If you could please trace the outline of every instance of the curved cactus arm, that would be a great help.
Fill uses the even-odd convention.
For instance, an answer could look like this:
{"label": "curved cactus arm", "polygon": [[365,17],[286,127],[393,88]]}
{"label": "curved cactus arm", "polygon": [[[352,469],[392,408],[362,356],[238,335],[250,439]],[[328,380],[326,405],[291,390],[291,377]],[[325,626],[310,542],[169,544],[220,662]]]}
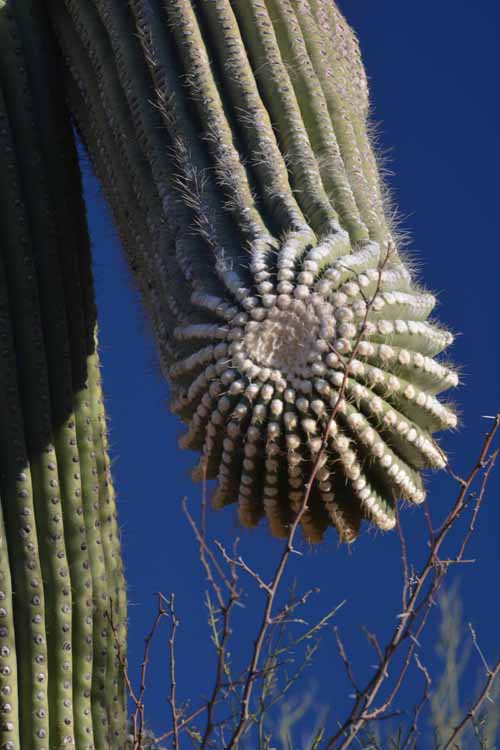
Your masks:
{"label": "curved cactus arm", "polygon": [[[106,447],[102,398],[97,373],[96,330],[88,241],[75,148],[65,103],[53,93],[53,82],[59,74],[52,36],[41,8],[35,3],[0,2],[0,135],[4,165],[0,175],[0,293],[3,356],[0,365],[0,407],[0,491],[5,532],[2,536],[2,571],[5,580],[6,616],[12,620],[1,632],[13,664],[3,666],[1,745],[16,750],[68,747],[97,750],[124,747],[127,721],[121,669],[106,616],[111,604],[120,618],[120,637],[126,625],[125,593]],[[13,593],[9,602],[7,561],[10,569]]]}
{"label": "curved cactus arm", "polygon": [[[328,418],[338,398],[346,364],[352,356],[346,388],[302,525],[306,538],[318,541],[329,524],[335,525],[342,539],[353,540],[364,517],[386,530],[395,524],[394,503],[397,496],[419,503],[424,497],[420,468],[442,466],[445,460],[431,433],[455,425],[454,412],[435,396],[458,381],[454,372],[433,359],[451,342],[451,335],[428,321],[435,299],[417,286],[400,258],[384,207],[385,197],[369,135],[367,84],[356,39],[331,0],[163,0],[97,0],[86,2],[48,0],[50,15],[67,64],[66,94],[114,212],[121,237],[152,320],[163,370],[171,385],[172,408],[188,426],[180,445],[202,451],[194,477],[200,479],[203,465],[218,484],[213,499],[216,508],[237,501],[241,522],[252,526],[265,515],[274,534],[283,536],[301,504],[301,493],[319,449]],[[123,196],[132,196],[130,215],[123,212]]]}

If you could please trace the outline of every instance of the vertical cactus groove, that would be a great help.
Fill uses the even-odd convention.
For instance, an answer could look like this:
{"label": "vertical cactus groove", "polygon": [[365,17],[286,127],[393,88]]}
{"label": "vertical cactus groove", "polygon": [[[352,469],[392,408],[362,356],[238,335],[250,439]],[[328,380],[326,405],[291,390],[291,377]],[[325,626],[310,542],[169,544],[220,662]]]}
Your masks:
{"label": "vertical cactus groove", "polygon": [[171,385],[171,407],[188,426],[179,444],[202,453],[193,478],[200,478],[202,465],[217,482],[212,501],[217,508],[236,501],[241,522],[252,527],[265,515],[273,534],[283,536],[301,505],[305,485],[349,365],[344,391],[302,524],[305,537],[316,542],[332,524],[342,540],[353,541],[364,517],[384,530],[395,526],[394,504],[399,497],[418,504],[425,498],[420,469],[442,467],[446,460],[431,434],[457,424],[453,410],[436,396],[458,382],[454,370],[435,359],[452,341],[452,336],[429,319],[436,299],[416,284],[402,260],[385,209],[384,190],[368,134],[368,90],[357,41],[332,0],[68,0],[48,0],[49,13],[66,63],[66,93],[77,124],[100,178],[155,331],[162,368]]}
{"label": "vertical cactus groove", "polygon": [[38,3],[0,1],[0,151],[2,155],[0,225],[0,746],[4,750],[109,750],[125,746],[126,716],[123,683],[114,640],[106,614],[112,606],[121,640],[125,638],[125,594],[114,499],[106,450],[106,429],[99,375],[89,246],[75,149],[65,104],[54,90],[60,75],[52,33]]}

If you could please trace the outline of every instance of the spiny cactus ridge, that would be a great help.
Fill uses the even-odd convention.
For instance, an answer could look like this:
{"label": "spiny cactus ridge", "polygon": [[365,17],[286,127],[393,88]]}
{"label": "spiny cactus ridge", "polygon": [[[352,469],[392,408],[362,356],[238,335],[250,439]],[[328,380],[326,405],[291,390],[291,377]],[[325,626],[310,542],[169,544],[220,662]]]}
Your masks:
{"label": "spiny cactus ridge", "polygon": [[88,241],[77,160],[69,118],[56,84],[60,77],[54,56],[54,42],[38,2],[0,2],[0,195],[0,574],[0,749],[5,750],[43,750],[65,748],[100,750],[123,747],[126,733],[125,695],[116,639],[105,613],[115,610],[117,637],[123,640],[126,621],[125,592],[112,485],[110,481],[106,431],[95,337],[95,315]]}
{"label": "spiny cactus ridge", "polygon": [[241,522],[252,527],[265,515],[274,534],[284,537],[301,504],[305,486],[349,362],[345,388],[302,524],[306,538],[317,541],[331,524],[343,540],[354,540],[363,517],[385,530],[394,526],[396,497],[419,503],[425,498],[420,469],[443,466],[446,460],[430,434],[456,424],[455,414],[435,396],[458,382],[456,373],[433,358],[451,343],[452,335],[428,320],[436,300],[414,283],[398,252],[384,209],[384,191],[369,138],[367,85],[356,40],[331,0],[92,0],[49,0],[50,13],[67,66],[67,98],[108,200],[155,331],[162,367],[171,384],[172,408],[188,426],[180,445],[202,452],[194,477],[216,478],[215,507],[236,501]]}

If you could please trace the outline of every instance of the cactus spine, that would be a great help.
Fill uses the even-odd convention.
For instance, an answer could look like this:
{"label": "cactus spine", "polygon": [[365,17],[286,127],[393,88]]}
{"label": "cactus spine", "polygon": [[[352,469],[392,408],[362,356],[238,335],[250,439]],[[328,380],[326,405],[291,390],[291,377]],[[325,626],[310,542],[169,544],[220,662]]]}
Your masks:
{"label": "cactus spine", "polygon": [[114,500],[106,448],[106,430],[100,383],[90,257],[76,153],[65,103],[54,88],[60,75],[53,49],[53,38],[39,3],[0,1],[0,149],[2,154],[0,228],[0,469],[0,747],[6,750],[45,750],[65,747],[92,750],[123,747],[126,719],[123,682],[114,639],[105,614],[113,606],[122,640],[126,621],[125,593]]}
{"label": "cactus spine", "polygon": [[[418,287],[402,261],[384,211],[383,189],[368,134],[368,93],[356,39],[333,2],[322,0],[120,0],[49,1],[51,18],[66,62],[66,91],[78,127],[100,177],[154,327],[163,370],[171,385],[173,411],[188,425],[180,445],[202,452],[194,477],[200,478],[203,464],[217,483],[214,506],[237,501],[241,523],[252,526],[265,515],[274,534],[282,536],[300,506],[304,487],[356,342],[361,339],[349,368],[346,388],[302,526],[306,537],[315,542],[333,524],[342,540],[354,540],[363,517],[385,530],[394,526],[396,497],[419,503],[425,498],[420,469],[443,466],[446,460],[431,436],[434,431],[455,426],[455,414],[435,396],[458,382],[455,372],[434,359],[452,340],[451,334],[428,321],[435,298]],[[364,326],[367,303],[375,295]]]}

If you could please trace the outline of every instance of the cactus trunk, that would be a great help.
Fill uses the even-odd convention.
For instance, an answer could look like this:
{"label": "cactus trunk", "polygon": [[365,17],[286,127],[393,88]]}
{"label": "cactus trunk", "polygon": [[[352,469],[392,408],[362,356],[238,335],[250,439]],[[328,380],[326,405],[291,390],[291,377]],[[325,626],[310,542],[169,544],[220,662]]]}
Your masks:
{"label": "cactus trunk", "polygon": [[113,492],[106,449],[106,428],[100,381],[89,244],[77,160],[68,113],[56,87],[61,74],[50,29],[38,3],[0,1],[0,146],[2,154],[0,224],[0,473],[0,747],[9,750],[43,750],[65,748],[96,750],[124,747],[126,725],[125,695],[116,642],[106,615],[112,609],[121,641],[125,635],[125,591]]}
{"label": "cactus trunk", "polygon": [[367,83],[355,37],[332,0],[95,0],[91,2],[49,0],[50,15],[66,62],[66,92],[81,135],[100,178],[154,328],[162,367],[171,387],[172,408],[188,426],[180,445],[202,452],[193,476],[217,479],[213,502],[216,507],[237,501],[240,522],[252,526],[265,515],[274,534],[284,536],[301,505],[304,488],[350,359],[346,387],[302,524],[306,538],[317,541],[332,524],[342,540],[354,540],[363,517],[385,530],[394,526],[396,498],[423,501],[422,468],[443,466],[446,459],[430,435],[457,422],[452,411],[435,396],[458,382],[454,371],[434,359],[452,340],[450,333],[427,321],[436,300],[415,283],[400,256],[387,214],[383,188],[369,136]]}

